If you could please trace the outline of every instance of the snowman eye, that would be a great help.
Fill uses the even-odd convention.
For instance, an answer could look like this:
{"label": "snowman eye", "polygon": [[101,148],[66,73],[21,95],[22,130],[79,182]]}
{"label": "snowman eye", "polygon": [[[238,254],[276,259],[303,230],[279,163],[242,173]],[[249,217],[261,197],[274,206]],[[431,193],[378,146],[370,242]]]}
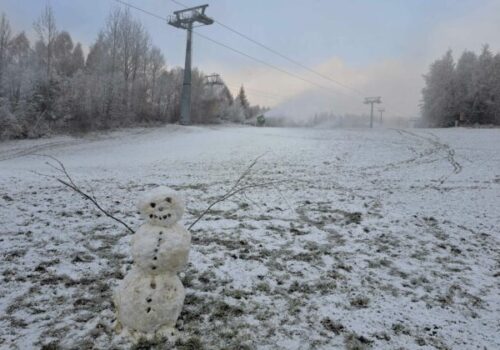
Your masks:
{"label": "snowman eye", "polygon": [[166,200],[169,204],[170,203],[172,202],[172,199],[169,197],[167,197]]}
{"label": "snowman eye", "polygon": [[150,206],[153,208],[155,208],[156,204],[157,203],[152,202],[151,204],[150,202]]}

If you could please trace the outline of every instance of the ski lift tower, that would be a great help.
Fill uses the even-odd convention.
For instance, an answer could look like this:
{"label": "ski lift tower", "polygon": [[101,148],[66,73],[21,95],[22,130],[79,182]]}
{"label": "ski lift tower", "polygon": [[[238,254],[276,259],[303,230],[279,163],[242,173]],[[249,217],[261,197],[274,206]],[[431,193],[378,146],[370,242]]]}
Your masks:
{"label": "ski lift tower", "polygon": [[378,110],[380,114],[380,125],[382,125],[383,121],[383,113],[386,111],[385,108],[382,107],[378,109]]}
{"label": "ski lift tower", "polygon": [[373,128],[373,120],[374,104],[378,104],[382,103],[381,98],[380,96],[376,97],[366,97],[364,101],[364,104],[369,104],[371,105],[370,124],[370,128]]}
{"label": "ski lift tower", "polygon": [[212,87],[215,86],[220,85],[220,86],[224,85],[224,84],[219,74],[213,73],[213,74],[205,76],[205,85],[208,85]]}
{"label": "ski lift tower", "polygon": [[214,23],[213,19],[205,15],[205,11],[209,4],[199,6],[183,9],[185,10],[174,11],[172,15],[168,17],[168,24],[178,28],[187,30],[187,37],[186,52],[184,74],[183,85],[181,99],[181,110],[180,123],[184,125],[189,125],[191,121],[191,75],[192,35],[193,23],[198,22],[202,25],[210,25]]}

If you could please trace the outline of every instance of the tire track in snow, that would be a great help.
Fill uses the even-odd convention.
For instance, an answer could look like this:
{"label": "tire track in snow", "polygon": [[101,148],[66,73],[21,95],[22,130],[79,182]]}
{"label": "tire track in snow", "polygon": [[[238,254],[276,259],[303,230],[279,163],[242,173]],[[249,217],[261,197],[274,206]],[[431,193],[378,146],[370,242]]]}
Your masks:
{"label": "tire track in snow", "polygon": [[[369,170],[375,170],[375,173],[369,175],[378,175],[382,171],[396,170],[405,165],[416,165],[416,166],[424,164],[431,163],[436,161],[436,159],[432,159],[431,157],[439,152],[440,148],[435,146],[437,145],[431,144],[433,147],[426,149],[419,153],[414,147],[408,146],[406,147],[412,152],[413,156],[403,160],[380,165],[376,165],[370,166],[360,169],[360,170],[364,171]],[[402,131],[398,129],[394,129],[401,135],[404,135]]]}
{"label": "tire track in snow", "polygon": [[396,129],[400,134],[404,133],[414,137],[419,138],[428,142],[435,146],[437,150],[445,153],[444,157],[450,164],[453,168],[452,173],[440,177],[439,180],[440,185],[447,181],[452,175],[456,175],[462,172],[463,166],[455,159],[456,151],[449,144],[443,143],[440,140],[436,135],[429,132],[432,137],[427,137],[411,132],[407,130],[400,129]]}

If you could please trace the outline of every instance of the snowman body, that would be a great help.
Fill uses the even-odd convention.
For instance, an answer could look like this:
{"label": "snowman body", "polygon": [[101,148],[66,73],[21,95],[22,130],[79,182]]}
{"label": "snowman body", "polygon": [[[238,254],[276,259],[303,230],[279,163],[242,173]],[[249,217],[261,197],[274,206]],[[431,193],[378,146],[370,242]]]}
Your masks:
{"label": "snowman body", "polygon": [[189,232],[177,222],[182,216],[184,209],[184,201],[175,191],[161,186],[148,194],[140,201],[138,206],[141,213],[146,219],[147,223],[141,226],[131,239],[131,250],[134,261],[134,265],[115,292],[115,303],[117,311],[117,320],[123,329],[136,338],[152,338],[156,336],[173,336],[174,327],[182,308],[185,296],[185,290],[177,274],[187,264],[191,238]]}

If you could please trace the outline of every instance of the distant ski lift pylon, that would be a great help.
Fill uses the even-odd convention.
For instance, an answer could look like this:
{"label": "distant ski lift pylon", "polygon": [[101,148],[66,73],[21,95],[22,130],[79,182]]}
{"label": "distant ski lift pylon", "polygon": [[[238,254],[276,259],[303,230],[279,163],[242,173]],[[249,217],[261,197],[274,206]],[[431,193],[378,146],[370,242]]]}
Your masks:
{"label": "distant ski lift pylon", "polygon": [[216,73],[209,75],[205,76],[205,85],[214,86],[220,86],[224,85],[224,84],[219,74],[214,74]]}

